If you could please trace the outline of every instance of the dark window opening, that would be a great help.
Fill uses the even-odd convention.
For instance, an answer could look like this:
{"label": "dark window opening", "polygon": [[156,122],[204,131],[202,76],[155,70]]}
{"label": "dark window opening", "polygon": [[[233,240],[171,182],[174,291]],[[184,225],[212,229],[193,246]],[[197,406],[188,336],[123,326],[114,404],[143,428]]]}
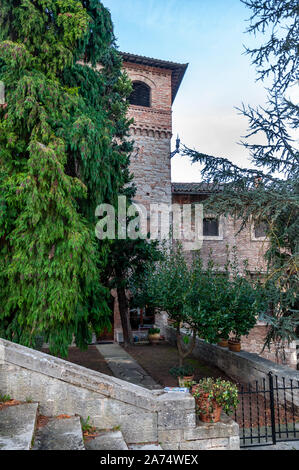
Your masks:
{"label": "dark window opening", "polygon": [[255,222],[254,227],[254,234],[255,238],[262,238],[266,237],[268,229],[269,228],[267,222],[263,221],[261,222]]}
{"label": "dark window opening", "polygon": [[147,329],[154,326],[155,320],[155,314],[154,309],[149,307],[144,307],[146,308],[138,308],[130,310],[130,318],[131,328],[134,330],[143,329],[143,328]]}
{"label": "dark window opening", "polygon": [[146,107],[150,107],[150,95],[151,90],[149,86],[142,82],[134,82],[133,85],[133,91],[130,96],[129,99],[130,104],[133,105],[141,106]]}
{"label": "dark window opening", "polygon": [[203,221],[203,235],[206,236],[219,236],[219,222],[217,218],[204,218]]}

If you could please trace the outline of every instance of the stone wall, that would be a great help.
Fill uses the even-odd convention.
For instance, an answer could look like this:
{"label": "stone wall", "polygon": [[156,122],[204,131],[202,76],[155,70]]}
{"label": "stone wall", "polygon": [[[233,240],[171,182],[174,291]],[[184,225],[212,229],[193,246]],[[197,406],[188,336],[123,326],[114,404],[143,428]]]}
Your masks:
{"label": "stone wall", "polygon": [[78,415],[86,420],[89,415],[91,424],[101,429],[110,429],[119,425],[127,444],[160,442],[163,449],[183,450],[194,449],[239,449],[238,425],[224,414],[219,424],[196,423],[195,404],[194,398],[190,394],[180,393],[166,393],[162,390],[152,391],[129,383],[85,368],[31,349],[0,339],[0,394],[8,394],[18,400],[24,401],[28,398],[38,402],[41,414],[48,416],[56,416],[61,414]]}
{"label": "stone wall", "polygon": [[[260,384],[265,377],[271,372],[277,376],[279,387],[283,382],[283,377],[286,381],[287,387],[290,380],[292,380],[294,386],[298,386],[299,376],[299,372],[292,369],[284,365],[280,365],[261,357],[256,354],[250,353],[246,351],[241,351],[238,353],[232,352],[227,348],[223,348],[213,344],[210,344],[201,339],[197,339],[193,355],[204,361],[217,367],[228,376],[244,384],[259,382]],[[172,345],[176,344],[176,334],[175,329],[169,326],[165,326],[163,332],[167,339]],[[299,407],[299,390],[293,390],[294,405]],[[292,401],[292,391],[286,390],[286,398]],[[284,401],[284,393],[281,389],[279,392],[281,397]]]}
{"label": "stone wall", "polygon": [[171,189],[170,180],[171,176],[170,169],[170,137],[164,132],[156,132],[144,129],[143,130],[133,129],[131,131],[134,137],[135,142],[135,146],[138,150],[133,156],[131,160],[131,171],[134,175],[134,179],[137,189],[135,200],[145,205],[148,210],[150,204],[158,204],[160,203],[171,204]]}

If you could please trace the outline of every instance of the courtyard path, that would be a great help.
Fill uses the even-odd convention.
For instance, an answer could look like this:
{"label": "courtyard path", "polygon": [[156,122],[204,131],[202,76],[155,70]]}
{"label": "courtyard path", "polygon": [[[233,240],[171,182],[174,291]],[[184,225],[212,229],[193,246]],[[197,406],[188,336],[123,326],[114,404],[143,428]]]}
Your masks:
{"label": "courtyard path", "polygon": [[116,343],[108,344],[96,345],[97,349],[103,357],[115,377],[143,387],[149,389],[153,390],[162,388],[160,384],[159,386],[150,375],[139,365],[137,361],[120,346]]}

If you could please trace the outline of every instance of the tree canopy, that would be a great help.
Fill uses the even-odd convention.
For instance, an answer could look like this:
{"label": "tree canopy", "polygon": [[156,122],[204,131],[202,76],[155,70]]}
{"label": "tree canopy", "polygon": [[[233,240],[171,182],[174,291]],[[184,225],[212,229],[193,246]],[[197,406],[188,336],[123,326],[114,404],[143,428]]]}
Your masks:
{"label": "tree canopy", "polygon": [[265,278],[271,299],[271,316],[267,317],[270,328],[265,344],[270,345],[271,340],[292,340],[295,336],[295,330],[298,324],[298,268],[299,198],[299,153],[294,134],[295,130],[298,126],[298,104],[291,99],[298,84],[299,57],[298,50],[299,26],[297,0],[266,0],[262,2],[251,0],[242,1],[251,10],[250,25],[247,31],[257,36],[261,35],[263,41],[258,48],[245,49],[257,70],[257,80],[272,82],[267,87],[268,98],[266,105],[255,108],[243,105],[239,110],[249,121],[249,130],[242,143],[248,149],[253,164],[253,168],[242,168],[223,157],[215,157],[184,147],[183,154],[188,155],[192,161],[201,163],[203,180],[214,185],[215,192],[207,204],[220,214],[237,216],[242,222],[241,230],[251,222],[252,218],[257,221],[266,222],[269,244],[265,254],[268,264],[268,272]]}
{"label": "tree canopy", "polygon": [[122,60],[116,49],[110,12],[97,0],[0,0],[0,79],[5,85],[5,101],[0,108],[0,336],[34,347],[36,335],[43,334],[53,353],[65,355],[74,335],[79,346],[85,346],[90,338],[90,325],[97,332],[109,324],[109,311],[107,303],[110,290],[99,281],[107,263],[110,244],[96,240],[95,233],[95,207],[102,202],[115,204],[117,196],[130,181],[128,166],[132,144],[127,140],[129,125],[126,115],[131,84],[122,70]]}
{"label": "tree canopy", "polygon": [[[177,345],[179,356],[179,365],[182,366],[185,358],[192,353],[195,346],[196,336],[212,343],[216,343],[222,338],[228,339],[231,333],[238,340],[243,336],[248,334],[255,324],[257,313],[264,308],[264,292],[258,280],[252,280],[249,275],[245,276],[241,275],[235,248],[231,254],[227,249],[227,258],[224,270],[213,262],[213,251],[211,253],[207,264],[204,268],[199,251],[194,257],[191,266],[187,261],[180,244],[171,247],[163,246],[160,259],[154,264],[149,262],[141,273],[137,273],[133,276],[132,289],[135,305],[141,307],[149,306],[162,312],[166,312],[171,323],[176,330]],[[186,337],[180,330],[184,326]],[[190,341],[184,342],[188,337],[192,337]]]}

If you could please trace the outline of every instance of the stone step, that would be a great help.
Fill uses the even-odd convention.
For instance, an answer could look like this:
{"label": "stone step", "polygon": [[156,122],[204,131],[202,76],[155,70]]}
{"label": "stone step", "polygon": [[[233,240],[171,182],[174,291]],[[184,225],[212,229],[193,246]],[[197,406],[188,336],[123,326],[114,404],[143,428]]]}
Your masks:
{"label": "stone step", "polygon": [[148,450],[152,451],[156,451],[163,450],[161,446],[159,444],[155,443],[151,444],[131,444],[128,446],[129,450],[138,451],[148,451]]}
{"label": "stone step", "polygon": [[102,432],[96,437],[92,439],[85,441],[85,446],[86,450],[128,450],[128,447],[122,435],[121,431],[108,431],[106,432]]}
{"label": "stone step", "polygon": [[38,407],[38,403],[28,403],[12,406],[6,406],[0,409],[0,450],[30,450],[32,446],[32,442],[34,437]]}
{"label": "stone step", "polygon": [[55,417],[57,418],[50,418],[46,425],[38,429],[35,435],[33,450],[85,450],[81,422],[79,417],[63,418],[63,419]]}

